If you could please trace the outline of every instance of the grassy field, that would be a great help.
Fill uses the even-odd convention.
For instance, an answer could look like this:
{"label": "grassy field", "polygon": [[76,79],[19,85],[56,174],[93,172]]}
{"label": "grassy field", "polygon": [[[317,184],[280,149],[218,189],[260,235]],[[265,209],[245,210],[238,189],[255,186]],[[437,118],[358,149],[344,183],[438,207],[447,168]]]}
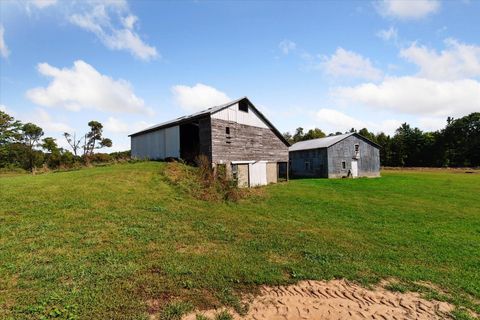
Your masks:
{"label": "grassy field", "polygon": [[[268,186],[250,198],[236,202],[209,202],[198,200],[184,189],[170,183],[163,173],[166,163],[144,162],[38,175],[0,176],[0,319],[62,318],[69,319],[145,319],[150,313],[162,312],[165,320],[183,309],[229,305],[241,311],[238,296],[240,292],[253,291],[261,284],[283,284],[305,279],[347,278],[368,285],[389,278],[399,280],[389,289],[419,291],[430,297],[451,301],[458,306],[480,311],[480,174],[466,174],[461,171],[386,171],[381,179],[332,180],[308,179]],[[460,319],[464,313],[457,311]]]}

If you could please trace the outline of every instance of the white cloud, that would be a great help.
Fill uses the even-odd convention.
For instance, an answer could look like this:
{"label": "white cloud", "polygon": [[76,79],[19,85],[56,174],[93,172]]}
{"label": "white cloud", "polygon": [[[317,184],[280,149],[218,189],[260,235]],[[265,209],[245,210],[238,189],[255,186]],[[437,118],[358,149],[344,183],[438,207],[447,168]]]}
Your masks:
{"label": "white cloud", "polygon": [[279,47],[283,54],[287,54],[286,55],[295,50],[296,50],[296,43],[290,40],[286,39],[279,43]]}
{"label": "white cloud", "polygon": [[179,106],[188,111],[191,112],[202,110],[206,108],[222,104],[227,102],[231,100],[226,94],[210,86],[203,84],[199,83],[192,87],[181,85],[177,85],[172,87],[172,91],[175,100]]}
{"label": "white cloud", "polygon": [[57,0],[33,0],[28,3],[30,3],[34,5],[34,6],[40,9],[42,9],[56,4],[57,2]]}
{"label": "white cloud", "polygon": [[454,39],[445,39],[446,49],[439,53],[424,46],[419,46],[415,43],[400,52],[400,56],[417,65],[420,69],[419,76],[430,79],[443,80],[451,80],[474,77],[480,76],[480,46],[472,45],[461,43]]}
{"label": "white cloud", "polygon": [[139,121],[132,123],[128,123],[118,118],[114,117],[108,117],[107,121],[105,123],[104,127],[106,131],[109,131],[115,133],[122,133],[126,134],[136,132],[144,129],[148,127],[154,125],[151,123],[149,123],[145,121]]}
{"label": "white cloud", "polygon": [[4,25],[0,25],[0,54],[3,58],[7,58],[9,56],[10,52],[5,42],[4,38],[4,34],[5,30],[3,26]]}
{"label": "white cloud", "polygon": [[334,109],[323,108],[315,113],[318,126],[324,131],[329,132],[346,132],[353,128],[358,130],[365,128],[376,133],[383,132],[387,134],[393,134],[397,128],[401,125],[401,121],[395,120],[384,120],[379,122],[371,121],[364,121],[353,117]]}
{"label": "white cloud", "polygon": [[156,48],[145,43],[135,31],[135,25],[138,19],[137,17],[131,14],[125,1],[94,1],[88,3],[87,8],[81,13],[72,14],[69,18],[71,23],[95,34],[102,43],[110,49],[115,50],[125,50],[130,52],[133,56],[146,61],[160,57]]}
{"label": "white cloud", "polygon": [[342,48],[338,48],[334,54],[329,57],[324,55],[322,58],[322,63],[318,66],[323,69],[326,74],[336,77],[359,78],[370,80],[379,80],[382,76],[382,72],[373,66],[370,60],[354,52],[346,50]]}
{"label": "white cloud", "polygon": [[103,75],[90,65],[81,60],[74,61],[74,66],[70,69],[66,68],[60,69],[45,63],[38,64],[38,70],[42,75],[53,78],[48,87],[40,87],[31,89],[26,92],[26,96],[33,102],[41,106],[54,107],[61,107],[73,111],[77,111],[88,108],[106,112],[150,113],[153,111],[145,106],[144,101],[135,95],[130,84],[126,81],[121,79],[115,80],[110,77]]}
{"label": "white cloud", "polygon": [[339,111],[332,109],[324,108],[319,110],[316,114],[317,120],[321,123],[335,127],[335,131],[346,131],[352,128],[356,128],[360,129],[365,126],[364,122],[347,115]]}
{"label": "white cloud", "polygon": [[434,131],[439,130],[445,128],[446,124],[447,124],[446,119],[445,117],[422,117],[418,119],[418,127],[422,129],[423,130],[430,131]]}
{"label": "white cloud", "polygon": [[34,123],[40,126],[44,131],[49,132],[68,132],[73,130],[69,125],[59,121],[55,121],[48,112],[41,108],[36,108],[34,112],[29,114],[26,121]]}
{"label": "white cloud", "polygon": [[420,19],[425,17],[436,12],[440,9],[440,2],[437,0],[382,0],[377,2],[375,6],[378,12],[383,16],[387,17],[391,17],[401,19]]}
{"label": "white cloud", "polygon": [[386,78],[381,84],[366,83],[351,87],[342,87],[332,90],[335,97],[350,103],[359,103],[372,108],[379,109],[389,109],[404,113],[440,116],[462,116],[468,113],[480,110],[480,82],[471,79],[467,79],[450,81],[437,81],[416,77],[406,76],[404,77],[394,77]]}
{"label": "white cloud", "polygon": [[393,26],[388,29],[378,31],[376,35],[385,41],[389,41],[391,40],[396,41],[398,37],[398,30],[394,27]]}
{"label": "white cloud", "polygon": [[2,104],[0,104],[0,111],[2,111],[6,113],[7,113],[7,106]]}

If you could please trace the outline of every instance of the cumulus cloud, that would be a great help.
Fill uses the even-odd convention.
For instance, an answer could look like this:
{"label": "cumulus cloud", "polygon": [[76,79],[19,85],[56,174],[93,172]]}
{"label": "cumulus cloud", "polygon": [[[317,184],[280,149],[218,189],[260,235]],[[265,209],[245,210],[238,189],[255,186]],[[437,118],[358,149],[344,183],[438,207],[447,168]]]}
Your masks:
{"label": "cumulus cloud", "polygon": [[434,131],[442,129],[446,126],[447,122],[445,117],[422,117],[418,119],[418,127],[424,130],[430,131]]}
{"label": "cumulus cloud", "polygon": [[138,19],[135,15],[131,14],[125,1],[94,1],[92,2],[87,2],[87,7],[80,13],[72,14],[69,18],[71,23],[95,34],[105,46],[112,50],[125,50],[130,52],[133,56],[146,61],[160,57],[155,47],[146,44],[135,30]]}
{"label": "cumulus cloud", "polygon": [[191,86],[179,85],[173,86],[171,90],[173,94],[175,100],[179,106],[188,111],[191,112],[202,110],[206,108],[222,104],[230,101],[231,100],[225,93],[205,84],[198,83],[194,86],[190,87]]}
{"label": "cumulus cloud", "polygon": [[346,131],[352,128],[356,128],[360,129],[365,126],[364,122],[347,115],[339,111],[333,109],[323,108],[316,113],[316,117],[319,122],[324,124],[333,126],[333,127],[337,128],[336,130]]}
{"label": "cumulus cloud", "polygon": [[57,0],[33,0],[28,3],[31,4],[40,9],[42,9],[56,4],[57,2]]}
{"label": "cumulus cloud", "polygon": [[104,125],[105,130],[108,131],[115,133],[124,133],[124,134],[136,132],[146,128],[153,125],[152,123],[149,123],[145,121],[138,121],[133,123],[129,122],[128,123],[116,117],[108,117],[108,118]]}
{"label": "cumulus cloud", "polygon": [[480,110],[480,82],[472,79],[466,79],[450,81],[437,81],[423,78],[408,76],[403,77],[390,77],[378,84],[372,83],[366,83],[351,87],[342,87],[334,89],[333,93],[336,97],[351,103],[360,103],[368,107],[381,109],[385,108],[405,113],[441,116],[462,116],[468,113]]}
{"label": "cumulus cloud", "polygon": [[383,132],[387,134],[393,134],[397,128],[401,125],[401,121],[395,120],[383,120],[378,122],[372,121],[364,121],[353,117],[334,109],[322,108],[315,113],[317,124],[319,126],[328,132],[346,132],[353,128],[359,130],[363,128],[367,128],[371,131],[378,133]]}
{"label": "cumulus cloud", "polygon": [[33,113],[29,114],[27,121],[35,123],[43,129],[48,132],[67,132],[72,131],[72,128],[67,124],[59,121],[55,121],[49,113],[45,110],[41,108],[36,108]]}
{"label": "cumulus cloud", "polygon": [[410,0],[412,1],[404,0],[381,0],[377,2],[375,6],[378,12],[383,16],[387,17],[391,17],[399,19],[420,19],[425,17],[436,12],[440,9],[440,2],[437,0]]}
{"label": "cumulus cloud", "polygon": [[388,29],[386,29],[378,31],[376,35],[380,38],[385,41],[388,41],[393,40],[393,41],[397,40],[398,36],[398,31],[395,27],[391,27]]}
{"label": "cumulus cloud", "polygon": [[382,72],[373,66],[370,60],[354,52],[346,50],[342,48],[338,48],[335,53],[330,56],[323,56],[320,66],[326,74],[336,77],[357,78],[371,80],[379,80],[382,76]]}
{"label": "cumulus cloud", "polygon": [[0,25],[0,54],[3,58],[7,58],[9,56],[10,52],[5,42],[4,38],[4,34],[5,30],[3,26],[4,25]]}
{"label": "cumulus cloud", "polygon": [[279,43],[279,47],[283,54],[287,54],[286,55],[295,50],[296,50],[296,43],[290,40],[286,39]]}
{"label": "cumulus cloud", "polygon": [[418,76],[430,79],[445,80],[452,80],[466,78],[476,77],[480,76],[480,46],[472,45],[461,43],[454,39],[445,39],[446,49],[438,53],[435,49],[430,49],[424,46],[420,46],[414,43],[411,46],[400,51],[400,56],[418,66],[420,70]]}
{"label": "cumulus cloud", "polygon": [[7,112],[7,106],[2,104],[0,104],[0,111]]}
{"label": "cumulus cloud", "polygon": [[110,77],[100,73],[90,65],[82,60],[74,61],[73,67],[60,69],[52,66],[47,63],[40,63],[37,68],[42,75],[53,79],[47,87],[40,87],[31,89],[26,92],[26,96],[33,102],[41,106],[54,107],[61,107],[73,111],[78,111],[84,109],[93,109],[106,112],[151,113],[152,111],[146,107],[143,100],[135,95],[131,86],[127,81],[121,79],[115,80]]}

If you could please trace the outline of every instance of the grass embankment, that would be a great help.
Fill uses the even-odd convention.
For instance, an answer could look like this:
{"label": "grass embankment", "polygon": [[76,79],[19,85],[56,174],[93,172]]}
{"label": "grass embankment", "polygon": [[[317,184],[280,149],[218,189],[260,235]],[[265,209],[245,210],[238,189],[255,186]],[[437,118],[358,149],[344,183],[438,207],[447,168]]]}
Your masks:
{"label": "grass embankment", "polygon": [[222,201],[202,201],[190,194],[187,187],[172,183],[164,174],[166,163],[145,162],[34,176],[27,175],[0,177],[0,318],[29,319],[48,317],[91,319],[141,319],[163,310],[165,316],[181,313],[189,307],[210,307],[223,304],[240,309],[238,292],[255,290],[259,284],[282,284],[304,279],[346,278],[368,284],[387,278],[397,279],[401,282],[390,287],[394,290],[420,290],[433,297],[447,299],[458,305],[480,311],[480,174],[388,171],[379,179],[333,180],[305,179],[265,187],[263,193],[235,203]]}

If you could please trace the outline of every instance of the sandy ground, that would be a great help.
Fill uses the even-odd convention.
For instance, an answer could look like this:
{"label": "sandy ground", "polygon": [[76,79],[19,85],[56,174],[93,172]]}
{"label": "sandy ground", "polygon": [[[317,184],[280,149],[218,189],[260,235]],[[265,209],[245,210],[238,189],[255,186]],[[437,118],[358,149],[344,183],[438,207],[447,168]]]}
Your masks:
{"label": "sandy ground", "polygon": [[[449,319],[448,313],[453,310],[453,306],[445,302],[423,300],[417,293],[401,293],[388,291],[380,287],[373,290],[369,290],[350,282],[343,280],[333,280],[328,282],[318,281],[304,281],[296,285],[276,287],[262,287],[260,295],[250,301],[248,315],[241,317],[233,312],[234,319],[268,319],[275,320],[320,319],[324,320],[337,319]],[[213,319],[218,310],[208,310],[187,315],[183,320],[196,320],[196,314],[203,314]]]}

